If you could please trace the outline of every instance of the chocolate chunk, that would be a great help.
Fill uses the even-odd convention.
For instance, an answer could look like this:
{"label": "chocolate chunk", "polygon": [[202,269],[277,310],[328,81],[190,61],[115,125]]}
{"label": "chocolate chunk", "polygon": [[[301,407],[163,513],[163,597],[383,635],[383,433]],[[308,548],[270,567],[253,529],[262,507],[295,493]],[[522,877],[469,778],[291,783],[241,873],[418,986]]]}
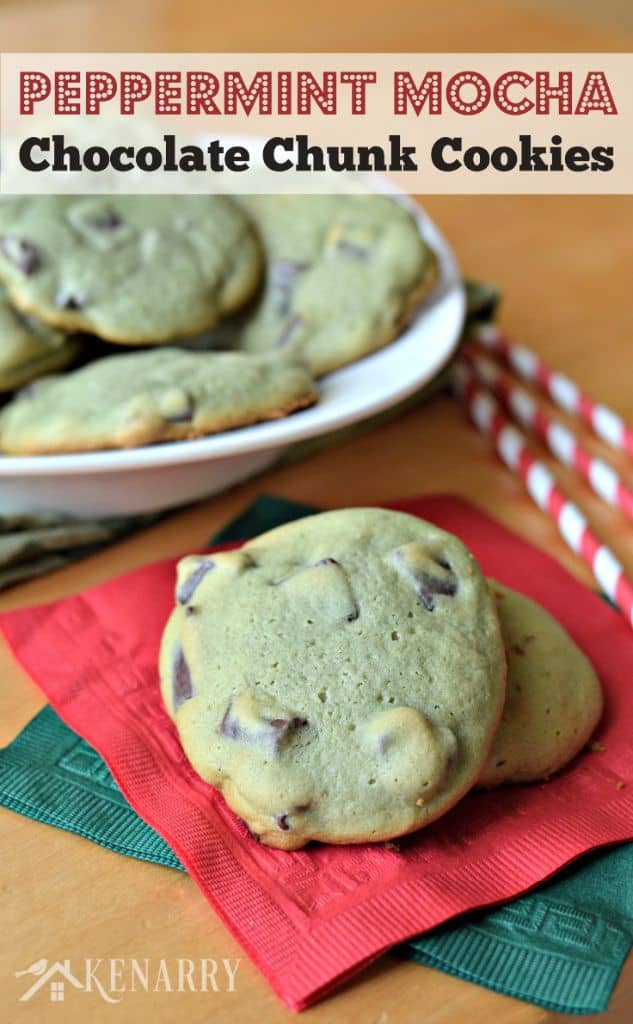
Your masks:
{"label": "chocolate chunk", "polygon": [[343,236],[336,241],[336,249],[344,255],[364,261],[368,260],[370,253],[370,249],[360,245]]}
{"label": "chocolate chunk", "polygon": [[0,250],[7,260],[27,276],[30,276],[42,268],[42,257],[37,247],[27,240],[14,235],[5,235],[0,242]]}
{"label": "chocolate chunk", "polygon": [[359,607],[354,598],[347,574],[341,563],[332,557],[323,557],[314,563],[299,567],[285,576],[277,580],[271,581],[271,586],[279,586],[285,584],[290,584],[298,596],[303,590],[303,596],[308,597],[313,594],[316,580],[315,576],[310,577],[305,575],[323,567],[330,567],[333,571],[328,580],[327,587],[331,601],[340,606],[338,610],[339,616],[349,622],[355,621],[359,616]]}
{"label": "chocolate chunk", "polygon": [[297,314],[291,318],[283,330],[276,342],[276,348],[282,348],[288,346],[301,329],[306,322],[304,317]]}
{"label": "chocolate chunk", "polygon": [[174,423],[192,422],[194,411],[193,401],[188,408],[176,413],[170,415],[166,415],[163,417],[167,422]]}
{"label": "chocolate chunk", "polygon": [[292,303],[292,295],[296,281],[302,272],[308,269],[309,263],[287,260],[277,260],[271,264],[269,272],[269,282],[275,298],[275,312],[282,317],[289,313]]}
{"label": "chocolate chunk", "polygon": [[250,738],[250,733],[244,728],[239,720],[232,716],[232,710],[233,702],[231,698],[222,719],[220,726],[220,734],[228,739],[239,742],[248,742]]}
{"label": "chocolate chunk", "polygon": [[289,719],[280,718],[272,719],[264,719],[271,727],[274,737],[274,746],[276,750],[284,738],[289,732],[308,725],[307,719],[296,716]]}
{"label": "chocolate chunk", "polygon": [[176,599],[178,603],[184,605],[188,603],[199,585],[206,575],[215,567],[215,563],[211,560],[207,560],[200,563],[187,579],[183,581],[177,589],[176,594]]}
{"label": "chocolate chunk", "polygon": [[63,309],[77,311],[83,309],[87,300],[86,294],[79,294],[71,292],[65,289],[60,289],[55,300],[57,307]]}
{"label": "chocolate chunk", "polygon": [[352,223],[339,223],[332,225],[325,238],[325,251],[359,261],[368,261],[375,246],[375,234],[359,225]]}
{"label": "chocolate chunk", "polygon": [[192,422],[195,408],[195,403],[190,393],[180,386],[171,386],[158,397],[158,407],[160,414],[165,421],[171,423]]}
{"label": "chocolate chunk", "polygon": [[190,672],[182,648],[177,648],[173,670],[173,702],[176,711],[183,703],[192,698],[194,694]]}
{"label": "chocolate chunk", "polygon": [[424,572],[416,576],[417,592],[420,599],[425,608],[429,611],[433,611],[435,608],[434,594],[454,597],[457,592],[457,584],[456,580],[446,579]]}
{"label": "chocolate chunk", "polygon": [[288,821],[288,813],[283,813],[285,814],[276,815],[274,820],[280,830],[285,831],[289,831],[291,827]]}
{"label": "chocolate chunk", "polygon": [[[231,698],[223,716],[219,731],[225,738],[238,742],[268,746],[274,753],[278,753],[282,743],[293,732],[308,725],[308,720],[297,716],[272,718],[262,715],[256,716],[254,701],[241,697],[236,700],[240,701],[239,709],[235,708],[236,699]],[[240,707],[243,713],[240,717]]]}
{"label": "chocolate chunk", "polygon": [[416,593],[426,610],[432,612],[435,608],[434,595],[455,596],[458,590],[458,580],[448,561],[434,553],[425,544],[415,541],[404,545],[391,553],[390,559],[401,576],[413,583]]}
{"label": "chocolate chunk", "polygon": [[110,207],[90,219],[89,222],[91,226],[99,230],[113,230],[119,227],[123,224],[123,218],[115,211]]}

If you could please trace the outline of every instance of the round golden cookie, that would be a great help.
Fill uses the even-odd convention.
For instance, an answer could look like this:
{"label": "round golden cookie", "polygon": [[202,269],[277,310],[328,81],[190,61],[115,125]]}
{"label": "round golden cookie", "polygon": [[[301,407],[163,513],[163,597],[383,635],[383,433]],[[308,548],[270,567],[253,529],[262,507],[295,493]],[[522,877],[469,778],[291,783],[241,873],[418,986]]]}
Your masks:
{"label": "round golden cookie", "polygon": [[30,381],[50,372],[61,369],[71,363],[79,355],[81,344],[77,337],[67,335],[40,322],[36,318],[20,313],[11,303],[5,288],[0,283],[0,392],[8,392],[22,387]]}
{"label": "round golden cookie", "polygon": [[87,331],[112,342],[128,345],[163,344],[204,330],[244,303],[258,285],[261,271],[261,249],[244,212],[228,197],[205,195],[138,195],[92,196],[41,195],[5,197],[0,203],[0,275],[15,306],[49,324],[70,331]]}
{"label": "round golden cookie", "polygon": [[279,417],[312,404],[317,396],[312,378],[302,365],[276,357],[238,352],[199,352],[163,346],[104,357],[66,374],[55,374],[30,383],[0,411],[0,450],[13,455],[45,454],[135,447],[167,441],[187,440]]}
{"label": "round golden cookie", "polygon": [[236,551],[186,558],[179,565],[175,608],[164,634],[160,662],[163,699],[195,771],[221,790],[229,805],[265,844],[288,850],[300,848],[312,839],[339,844],[383,840],[419,829],[447,811],[478,779],[499,719],[505,691],[505,660],[494,603],[474,557],[457,538],[418,518],[383,509],[361,508],[321,513],[267,532]]}
{"label": "round golden cookie", "polygon": [[585,746],[600,719],[603,707],[601,685],[590,662],[559,623],[540,606],[523,595],[494,581],[489,581],[497,604],[508,664],[507,690],[505,706],[497,733],[479,782],[481,787],[493,787],[506,783],[528,782],[545,779],[568,764]]}
{"label": "round golden cookie", "polygon": [[346,195],[247,196],[240,199],[262,239],[266,263],[264,285],[254,305],[232,326],[227,322],[225,335],[219,334],[217,344],[231,344],[246,350],[290,352],[302,358],[316,377],[349,364],[390,343],[397,335],[438,281],[437,259],[422,237],[417,222],[409,210],[389,196],[371,195]]}

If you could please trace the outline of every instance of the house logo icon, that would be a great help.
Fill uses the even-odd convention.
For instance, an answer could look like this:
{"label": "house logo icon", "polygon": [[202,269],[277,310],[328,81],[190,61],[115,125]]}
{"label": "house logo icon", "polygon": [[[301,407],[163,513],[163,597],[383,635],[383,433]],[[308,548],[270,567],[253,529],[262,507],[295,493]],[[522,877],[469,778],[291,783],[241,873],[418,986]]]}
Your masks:
{"label": "house logo icon", "polygon": [[65,984],[67,983],[78,989],[83,989],[83,984],[71,973],[69,960],[57,961],[49,964],[47,959],[40,959],[21,971],[14,972],[16,977],[21,977],[27,975],[33,975],[36,979],[27,990],[20,997],[19,1001],[27,1001],[44,986],[49,985],[49,997],[52,1002],[60,1002],[64,1000]]}

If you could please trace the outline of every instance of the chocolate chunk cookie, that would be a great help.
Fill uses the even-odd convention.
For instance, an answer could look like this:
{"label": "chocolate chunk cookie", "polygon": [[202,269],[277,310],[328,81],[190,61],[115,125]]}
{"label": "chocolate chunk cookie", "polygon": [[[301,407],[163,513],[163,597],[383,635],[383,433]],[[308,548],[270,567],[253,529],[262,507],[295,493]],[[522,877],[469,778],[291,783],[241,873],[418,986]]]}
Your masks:
{"label": "chocolate chunk cookie", "polygon": [[260,248],[243,211],[228,198],[213,196],[143,196],[83,197],[59,195],[5,198],[0,204],[0,274],[16,306],[52,325],[69,330],[86,330],[112,342],[135,345],[164,343],[209,328],[223,315],[240,306],[256,288],[261,270]]}
{"label": "chocolate chunk cookie", "polygon": [[436,259],[421,237],[415,220],[402,205],[387,197],[374,195],[348,196],[244,196],[240,202],[253,219],[264,245],[266,260],[266,280],[259,299],[244,321],[234,327],[234,344],[251,351],[273,350],[301,353],[316,377],[352,362],[390,342],[436,281]]}
{"label": "chocolate chunk cookie", "polygon": [[185,558],[179,564],[175,608],[164,633],[160,662],[163,700],[179,731],[184,750],[199,775],[221,790],[230,806],[265,844],[288,850],[300,848],[312,839],[341,844],[383,840],[421,828],[449,809],[480,776],[501,712],[505,687],[505,659],[493,599],[472,554],[455,538],[425,521],[397,512],[369,508],[327,512],[294,522],[260,536],[236,551]]}
{"label": "chocolate chunk cookie", "polygon": [[310,404],[317,398],[312,378],[303,367],[288,360],[240,353],[195,352],[169,347],[106,356],[66,375],[54,375],[31,383],[0,412],[0,449],[11,454],[51,453],[140,446],[162,441],[193,438],[284,415]]}
{"label": "chocolate chunk cookie", "polygon": [[35,318],[23,314],[14,308],[4,287],[0,284],[0,392],[11,391],[44,374],[67,366],[77,355],[80,349],[79,340],[40,322]]}
{"label": "chocolate chunk cookie", "polygon": [[507,696],[499,728],[479,782],[484,787],[545,779],[571,761],[587,743],[601,716],[603,703],[600,683],[589,661],[563,628],[541,607],[524,596],[495,582],[490,582],[497,604],[508,663]]}

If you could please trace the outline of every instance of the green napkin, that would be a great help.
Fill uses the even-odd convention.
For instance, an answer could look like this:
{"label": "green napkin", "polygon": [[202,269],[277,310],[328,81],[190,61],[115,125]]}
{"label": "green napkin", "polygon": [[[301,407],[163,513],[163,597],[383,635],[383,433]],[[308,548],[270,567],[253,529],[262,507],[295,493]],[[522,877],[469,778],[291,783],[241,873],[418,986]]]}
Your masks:
{"label": "green napkin", "polygon": [[[490,988],[560,1012],[583,1014],[605,1009],[633,940],[633,843],[589,855],[545,886],[496,910],[474,914],[430,932],[396,949],[398,954]],[[39,713],[10,745],[0,751],[0,804],[25,816],[74,832],[119,853],[183,870],[170,848],[127,804],[101,757],[47,707]],[[315,511],[313,507],[263,495],[210,540],[210,544],[243,539]]]}
{"label": "green napkin", "polygon": [[558,1012],[580,1014],[599,1012],[606,1008],[622,967],[633,944],[633,844],[626,844],[607,851],[589,855],[536,891],[492,911],[474,915],[416,938],[398,949],[403,956],[497,991]]}
{"label": "green napkin", "polygon": [[4,589],[42,574],[56,570],[156,521],[159,516],[149,515],[129,517],[110,517],[93,520],[79,520],[66,514],[47,513],[0,516],[0,590]]}

